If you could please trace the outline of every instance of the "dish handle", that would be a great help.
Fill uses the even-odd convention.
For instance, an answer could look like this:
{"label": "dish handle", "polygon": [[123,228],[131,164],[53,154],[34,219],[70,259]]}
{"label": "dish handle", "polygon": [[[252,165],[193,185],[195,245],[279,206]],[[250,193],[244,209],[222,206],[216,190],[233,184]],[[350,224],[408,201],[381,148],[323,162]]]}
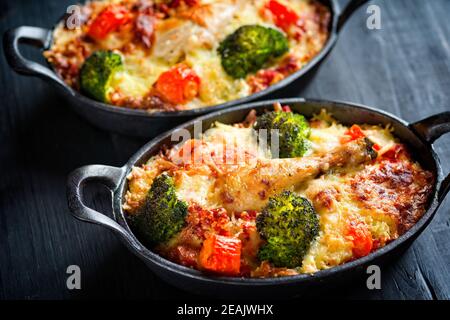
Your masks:
{"label": "dish handle", "polygon": [[[430,144],[432,144],[439,138],[446,133],[450,133],[450,112],[444,112],[439,114],[434,115],[427,118],[411,124],[411,126],[418,134],[423,140]],[[443,199],[450,190],[450,175],[449,173],[442,182],[438,191],[438,199],[440,203]]]}
{"label": "dish handle", "polygon": [[35,76],[51,82],[63,87],[67,90],[71,91],[61,78],[49,68],[38,63],[27,59],[22,56],[19,48],[19,44],[22,43],[34,46],[43,49],[48,48],[50,44],[52,35],[52,31],[47,29],[37,27],[25,26],[10,29],[5,32],[3,39],[4,52],[8,63],[17,73],[25,75]]}
{"label": "dish handle", "polygon": [[343,10],[339,13],[339,16],[337,24],[337,31],[339,32],[343,26],[348,20],[355,11],[361,6],[371,0],[350,0]]}
{"label": "dish handle", "polygon": [[71,212],[74,217],[80,220],[100,225],[105,227],[111,230],[118,235],[124,240],[125,244],[135,250],[142,251],[143,249],[142,245],[124,228],[114,220],[101,213],[86,206],[83,201],[83,189],[86,184],[91,181],[96,181],[103,184],[113,192],[118,186],[124,174],[124,169],[110,166],[98,165],[89,165],[77,169],[70,174],[67,183],[67,191],[68,205]]}

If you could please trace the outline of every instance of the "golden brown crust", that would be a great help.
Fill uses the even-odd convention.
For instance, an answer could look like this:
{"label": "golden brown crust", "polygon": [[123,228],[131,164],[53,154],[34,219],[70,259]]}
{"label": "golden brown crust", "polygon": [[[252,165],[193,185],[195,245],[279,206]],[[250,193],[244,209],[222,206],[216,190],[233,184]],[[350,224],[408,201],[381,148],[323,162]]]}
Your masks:
{"label": "golden brown crust", "polygon": [[372,166],[367,167],[359,173],[353,180],[351,185],[355,198],[367,209],[378,210],[394,217],[397,222],[398,232],[401,235],[411,228],[421,217],[425,211],[428,199],[431,192],[434,181],[432,173],[421,169],[418,165],[413,163],[408,159],[394,161],[387,159],[384,159]]}

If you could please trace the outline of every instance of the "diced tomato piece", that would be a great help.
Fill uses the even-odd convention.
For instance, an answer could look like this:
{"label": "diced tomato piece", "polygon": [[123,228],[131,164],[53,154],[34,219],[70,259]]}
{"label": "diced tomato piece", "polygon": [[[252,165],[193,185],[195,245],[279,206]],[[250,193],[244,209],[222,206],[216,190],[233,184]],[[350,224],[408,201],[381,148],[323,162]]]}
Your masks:
{"label": "diced tomato piece", "polygon": [[273,16],[274,22],[277,26],[286,31],[289,29],[291,25],[295,25],[299,18],[295,11],[281,3],[275,0],[270,0],[266,3],[265,8],[270,11]]}
{"label": "diced tomato piece", "polygon": [[346,135],[348,135],[353,139],[351,140],[356,140],[360,138],[365,137],[365,135],[361,129],[358,125],[352,125],[352,126],[346,133]]}
{"label": "diced tomato piece", "polygon": [[184,64],[177,64],[169,70],[161,74],[157,81],[155,86],[157,91],[162,95],[162,98],[173,104],[183,104],[193,99],[198,95],[201,81],[199,76],[195,72],[195,71]]}
{"label": "diced tomato piece", "polygon": [[118,5],[111,5],[104,9],[94,20],[90,25],[87,34],[92,38],[100,40],[105,38],[109,33],[114,31],[118,29],[121,25],[128,23],[131,19],[130,13],[124,6]]}
{"label": "diced tomato piece", "polygon": [[359,139],[365,137],[365,135],[361,129],[358,125],[352,125],[344,134],[344,135],[341,139],[341,143],[345,143]]}
{"label": "diced tomato piece", "polygon": [[292,112],[291,108],[289,107],[291,106],[286,105],[282,107],[282,110],[285,112]]}
{"label": "diced tomato piece", "polygon": [[235,238],[217,235],[212,235],[205,240],[201,249],[199,259],[199,263],[202,268],[206,270],[226,275],[237,275],[240,273],[241,253],[241,240]]}
{"label": "diced tomato piece", "polygon": [[382,154],[382,158],[385,159],[387,159],[393,161],[397,161],[400,157],[401,154],[406,152],[406,151],[403,145],[399,144],[395,144],[388,150],[386,152]]}
{"label": "diced tomato piece", "polygon": [[352,241],[353,245],[353,250],[352,248],[353,255],[357,258],[363,257],[369,254],[373,247],[373,242],[371,233],[368,228],[367,224],[361,221],[356,221],[352,220],[348,225],[347,236]]}

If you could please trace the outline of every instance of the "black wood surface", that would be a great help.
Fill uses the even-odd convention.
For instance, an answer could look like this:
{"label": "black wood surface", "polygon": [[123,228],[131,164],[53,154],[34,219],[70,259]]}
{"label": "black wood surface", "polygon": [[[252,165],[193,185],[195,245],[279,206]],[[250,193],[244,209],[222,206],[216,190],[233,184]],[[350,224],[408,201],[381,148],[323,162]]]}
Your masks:
{"label": "black wood surface", "polygon": [[[1,55],[0,96],[0,299],[116,298],[195,299],[193,296],[168,286],[155,276],[112,235],[105,229],[77,221],[69,215],[65,194],[65,180],[68,173],[79,166],[96,163],[120,166],[145,142],[101,131],[89,125],[68,109],[65,101],[54,93],[53,89],[38,79],[20,76],[12,72]],[[429,115],[450,109],[450,0],[374,0],[381,10],[382,30],[369,30],[366,26],[366,6],[360,9],[345,27],[336,47],[327,60],[308,82],[296,83],[276,96],[299,96],[357,102],[387,110],[409,121],[418,120]],[[447,198],[429,227],[407,252],[391,265],[382,269],[382,290],[369,291],[363,281],[358,280],[323,294],[324,297],[375,299],[450,299],[450,197]],[[0,33],[8,28],[23,25],[50,27],[72,1],[60,0],[45,1],[3,0],[0,4]],[[90,203],[100,211],[107,212],[111,202],[108,194],[100,185],[88,188]],[[66,286],[66,268],[70,265],[80,265],[82,276],[82,289],[70,291]],[[446,173],[450,170],[450,144],[448,135],[436,143]],[[39,60],[40,52],[26,49],[26,55]]]}

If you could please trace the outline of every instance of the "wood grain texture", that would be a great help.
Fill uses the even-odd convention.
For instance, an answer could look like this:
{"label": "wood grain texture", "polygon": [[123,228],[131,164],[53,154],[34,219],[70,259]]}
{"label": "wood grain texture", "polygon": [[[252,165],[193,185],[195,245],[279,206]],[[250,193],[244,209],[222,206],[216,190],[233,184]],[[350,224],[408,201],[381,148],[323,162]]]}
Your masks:
{"label": "wood grain texture", "polygon": [[[0,59],[0,160],[1,166],[0,193],[0,299],[124,298],[183,299],[194,300],[198,298],[167,285],[155,276],[112,235],[105,229],[77,221],[69,215],[65,194],[65,181],[68,173],[79,166],[96,163],[120,166],[145,142],[101,131],[89,125],[68,109],[65,101],[57,95],[53,89],[38,79],[23,77],[12,72],[1,54]],[[349,101],[365,104],[389,111],[409,121],[414,121],[445,110],[450,110],[450,26],[448,22],[449,0],[373,0],[381,8],[382,30],[370,30],[366,28],[366,6],[360,9],[343,29],[335,49],[308,82],[299,81],[274,96],[296,96]],[[323,298],[390,299],[450,299],[450,197],[447,198],[431,224],[406,253],[389,266],[382,269],[382,290],[369,291],[360,280],[326,293]],[[71,1],[41,1],[10,0],[0,2],[0,30],[2,34],[9,27],[28,25],[51,27]],[[94,185],[87,189],[89,202],[100,211],[107,212],[110,206],[109,194],[104,188]],[[66,287],[66,267],[72,264],[80,265],[82,273],[82,290],[69,291]],[[450,172],[450,145],[448,135],[435,143],[445,172]],[[39,52],[25,48],[26,56],[42,61]]]}

